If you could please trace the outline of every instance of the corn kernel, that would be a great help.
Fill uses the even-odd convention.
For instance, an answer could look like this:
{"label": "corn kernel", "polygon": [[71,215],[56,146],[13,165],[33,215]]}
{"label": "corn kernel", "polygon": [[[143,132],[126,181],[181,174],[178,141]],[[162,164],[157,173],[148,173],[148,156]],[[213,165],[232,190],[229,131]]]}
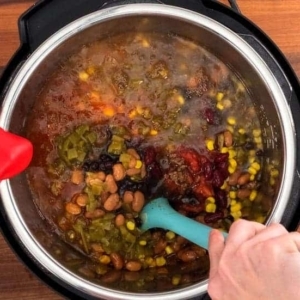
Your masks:
{"label": "corn kernel", "polygon": [[279,171],[277,169],[273,168],[270,170],[270,175],[274,178],[278,177],[279,175]]}
{"label": "corn kernel", "polygon": [[262,138],[260,137],[254,137],[254,141],[258,146],[259,144],[261,148],[262,142]]}
{"label": "corn kernel", "polygon": [[250,194],[249,199],[251,201],[255,200],[255,199],[257,196],[257,191],[256,190],[252,190]]}
{"label": "corn kernel", "polygon": [[142,166],[142,161],[141,160],[137,160],[136,163],[135,167],[136,169],[140,169]]}
{"label": "corn kernel", "polygon": [[150,135],[155,136],[158,134],[158,131],[154,129],[151,129],[150,131]]}
{"label": "corn kernel", "polygon": [[92,66],[91,66],[87,68],[86,73],[90,75],[93,75],[95,72],[95,68]]}
{"label": "corn kernel", "polygon": [[214,141],[210,139],[209,139],[207,140],[206,141],[206,145],[207,149],[211,151],[212,150],[214,150]]}
{"label": "corn kernel", "polygon": [[139,243],[142,247],[143,246],[147,245],[147,241],[145,240],[140,240]]}
{"label": "corn kernel", "polygon": [[231,158],[230,160],[229,158],[229,164],[232,168],[236,168],[237,167],[237,163],[235,159]]}
{"label": "corn kernel", "polygon": [[259,223],[264,223],[265,219],[265,217],[263,216],[259,216],[254,220]]}
{"label": "corn kernel", "polygon": [[250,175],[250,179],[248,180],[253,181],[255,180],[255,175],[251,174],[253,175]]}
{"label": "corn kernel", "polygon": [[168,231],[166,234],[166,238],[169,240],[171,240],[175,238],[175,233],[171,231]]}
{"label": "corn kernel", "polygon": [[259,171],[261,167],[259,163],[257,162],[253,162],[251,165],[251,167],[257,170],[258,171]]}
{"label": "corn kernel", "polygon": [[205,208],[205,211],[209,213],[214,213],[216,210],[216,204],[212,203],[208,203]]}
{"label": "corn kernel", "polygon": [[252,132],[254,137],[260,137],[261,135],[261,130],[259,129],[254,129]]}
{"label": "corn kernel", "polygon": [[236,191],[230,191],[229,193],[229,197],[232,199],[236,199],[236,195],[237,195]]}
{"label": "corn kernel", "polygon": [[147,257],[145,260],[146,264],[150,267],[155,267],[156,265],[155,260],[151,257]]}
{"label": "corn kernel", "polygon": [[233,218],[235,219],[233,220],[238,220],[242,215],[241,211],[236,211],[238,212],[232,212],[230,213]]}
{"label": "corn kernel", "polygon": [[239,134],[244,135],[246,132],[244,128],[240,128],[238,131]]}
{"label": "corn kernel", "polygon": [[215,203],[215,198],[213,197],[209,197],[205,199],[207,200],[206,201],[209,203]]}
{"label": "corn kernel", "polygon": [[248,154],[250,155],[248,156],[255,157],[256,155],[256,150],[249,150]]}
{"label": "corn kernel", "polygon": [[138,105],[136,108],[136,112],[140,115],[142,115],[144,112],[144,108]]}
{"label": "corn kernel", "polygon": [[228,169],[229,174],[233,174],[236,170],[236,168],[234,168],[231,166],[229,166]]}
{"label": "corn kernel", "polygon": [[156,265],[160,267],[165,265],[166,263],[166,261],[164,257],[162,256],[157,257],[155,259]]}
{"label": "corn kernel", "polygon": [[255,157],[249,156],[248,160],[249,164],[251,164],[255,162]]}
{"label": "corn kernel", "polygon": [[220,152],[223,153],[228,153],[229,151],[227,147],[222,147]]}
{"label": "corn kernel", "polygon": [[230,125],[235,125],[236,123],[236,119],[233,117],[228,117],[227,119],[227,123]]}
{"label": "corn kernel", "polygon": [[128,114],[129,118],[131,118],[132,119],[137,116],[137,111],[134,109],[133,109],[129,112],[129,116]]}
{"label": "corn kernel", "polygon": [[115,111],[113,107],[109,106],[105,107],[103,110],[103,114],[108,117],[110,117],[114,116],[116,112]]}
{"label": "corn kernel", "polygon": [[135,224],[136,223],[132,221],[128,221],[126,224],[127,229],[132,231],[133,230],[134,230],[136,226]]}
{"label": "corn kernel", "polygon": [[178,102],[180,105],[184,105],[185,101],[184,97],[181,95],[179,95],[176,97]]}
{"label": "corn kernel", "polygon": [[172,247],[171,246],[167,246],[165,249],[165,251],[168,255],[173,253],[174,251]]}
{"label": "corn kernel", "polygon": [[248,171],[251,175],[256,175],[257,174],[257,170],[255,168],[251,167],[250,168],[249,166]]}
{"label": "corn kernel", "polygon": [[274,178],[272,176],[270,179],[270,184],[271,186],[275,185],[276,182]]}
{"label": "corn kernel", "polygon": [[172,278],[172,284],[175,285],[179,285],[181,278],[181,276],[179,275],[174,275]]}
{"label": "corn kernel", "polygon": [[216,109],[223,110],[224,108],[224,107],[222,103],[218,102],[216,106],[218,108]]}
{"label": "corn kernel", "polygon": [[89,77],[89,75],[85,72],[80,72],[79,75],[79,79],[83,81],[86,81]]}
{"label": "corn kernel", "polygon": [[221,101],[223,99],[224,95],[224,93],[220,92],[218,92],[216,96],[216,100],[219,101]]}
{"label": "corn kernel", "polygon": [[232,199],[230,203],[231,206],[232,204],[232,206],[237,204],[237,201],[233,199]]}
{"label": "corn kernel", "polygon": [[242,206],[240,202],[236,202],[236,204],[232,205],[231,204],[230,211],[231,212],[237,212],[241,210]]}
{"label": "corn kernel", "polygon": [[231,132],[232,133],[234,133],[234,129],[233,126],[228,125],[227,128],[227,130]]}
{"label": "corn kernel", "polygon": [[236,153],[237,154],[235,150],[230,149],[228,150],[229,156],[229,158],[233,158],[236,157]]}
{"label": "corn kernel", "polygon": [[147,41],[149,40],[143,39],[142,42],[142,46],[145,48],[149,48],[150,46],[149,42]]}
{"label": "corn kernel", "polygon": [[111,261],[110,257],[107,255],[101,255],[99,259],[100,263],[105,264],[109,264]]}
{"label": "corn kernel", "polygon": [[227,182],[225,181],[221,187],[219,188],[223,190],[227,188],[228,186]]}

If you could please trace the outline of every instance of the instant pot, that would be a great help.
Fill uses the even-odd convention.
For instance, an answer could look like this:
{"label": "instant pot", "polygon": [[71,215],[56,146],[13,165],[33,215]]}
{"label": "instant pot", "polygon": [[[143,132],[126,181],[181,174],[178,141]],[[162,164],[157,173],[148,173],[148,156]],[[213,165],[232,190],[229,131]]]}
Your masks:
{"label": "instant pot", "polygon": [[[41,0],[19,18],[19,28],[21,45],[5,69],[0,82],[0,96],[2,107],[0,118],[0,127],[21,135],[27,114],[32,106],[35,93],[45,77],[56,65],[58,58],[68,54],[80,44],[87,43],[99,36],[124,30],[132,30],[141,18],[149,18],[150,30],[161,30],[162,26],[169,30],[196,39],[201,36],[211,51],[228,62],[241,76],[256,98],[261,123],[264,129],[264,140],[268,160],[276,155],[282,162],[281,179],[273,209],[266,223],[281,222],[290,232],[298,227],[300,216],[299,202],[300,184],[299,136],[300,130],[300,88],[298,80],[289,64],[281,52],[265,34],[251,22],[241,15],[234,1],[230,1],[232,9],[212,0],[142,0],[138,1],[66,0]],[[189,287],[167,292],[142,294],[127,293],[98,287],[70,271],[53,253],[53,244],[58,243],[55,239],[55,234],[47,232],[47,227],[32,203],[24,173],[2,182],[0,186],[1,197],[0,206],[0,223],[2,231],[11,246],[27,266],[44,281],[63,295],[71,299],[192,299],[209,299],[206,293],[207,281]]]}

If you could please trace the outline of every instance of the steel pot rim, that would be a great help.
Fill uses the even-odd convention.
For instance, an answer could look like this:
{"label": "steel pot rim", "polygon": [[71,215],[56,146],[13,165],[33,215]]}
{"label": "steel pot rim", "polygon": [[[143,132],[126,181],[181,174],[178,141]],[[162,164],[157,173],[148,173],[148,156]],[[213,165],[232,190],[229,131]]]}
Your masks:
{"label": "steel pot rim", "polygon": [[[277,111],[280,112],[281,124],[284,138],[285,159],[282,178],[285,184],[281,185],[277,201],[267,223],[280,222],[291,191],[295,166],[296,153],[294,127],[293,120],[285,98],[274,76],[259,55],[244,41],[236,34],[218,22],[196,12],[172,6],[157,4],[130,4],[104,9],[83,17],[71,23],[60,30],[42,44],[26,61],[13,80],[4,100],[0,117],[0,126],[5,129],[9,129],[12,113],[21,91],[35,69],[50,53],[69,38],[89,27],[107,21],[128,16],[145,15],[155,15],[176,18],[183,21],[192,23],[196,26],[203,26],[214,32],[224,39],[234,47],[238,47],[239,52],[247,59],[253,63],[257,72],[265,81],[270,92],[276,100]],[[33,237],[14,203],[13,196],[9,180],[0,183],[0,190],[4,208],[7,216],[22,244],[41,265],[64,282],[73,286],[77,289],[90,295],[118,299],[144,299],[146,294],[141,294],[120,292],[99,286],[83,279],[71,272],[54,260]],[[183,289],[167,292],[147,294],[147,298],[159,299],[163,296],[165,300],[189,298],[206,292],[207,288],[207,280]]]}

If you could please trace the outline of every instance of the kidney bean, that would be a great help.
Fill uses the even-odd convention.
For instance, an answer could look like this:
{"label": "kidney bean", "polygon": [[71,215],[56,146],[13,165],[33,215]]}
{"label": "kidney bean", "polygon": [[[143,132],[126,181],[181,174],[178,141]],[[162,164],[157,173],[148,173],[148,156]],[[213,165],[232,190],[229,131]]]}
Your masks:
{"label": "kidney bean", "polygon": [[117,192],[118,188],[118,187],[115,181],[113,176],[110,174],[106,176],[105,182],[107,186],[107,190],[111,193],[112,193],[112,194]]}
{"label": "kidney bean", "polygon": [[218,190],[216,191],[215,192],[215,196],[218,209],[223,210],[221,209],[225,209],[228,205],[227,195],[225,191],[223,190]]}
{"label": "kidney bean", "polygon": [[145,201],[144,194],[139,191],[135,191],[137,192],[134,192],[133,196],[133,200],[131,206],[132,204],[132,210],[136,212],[140,212],[142,209],[145,203]]}
{"label": "kidney bean", "polygon": [[156,156],[156,151],[154,147],[149,147],[144,150],[144,161],[147,166],[150,165],[155,162]]}
{"label": "kidney bean", "polygon": [[105,210],[110,211],[116,210],[119,206],[120,198],[118,194],[117,193],[113,193],[115,194],[112,194],[108,197],[104,203],[104,206]]}
{"label": "kidney bean", "polygon": [[123,268],[124,264],[124,263],[123,259],[121,255],[115,252],[114,252],[110,254],[111,261],[113,265],[116,270],[121,270]]}
{"label": "kidney bean", "polygon": [[128,271],[139,271],[142,267],[142,266],[141,262],[132,260],[133,261],[128,261],[125,266]]}
{"label": "kidney bean", "polygon": [[208,161],[203,164],[202,168],[204,175],[205,179],[207,180],[211,180],[213,175],[213,166],[211,162]]}
{"label": "kidney bean", "polygon": [[247,184],[250,180],[250,174],[248,173],[244,173],[242,174],[238,177],[237,182],[238,185],[242,185]]}
{"label": "kidney bean", "polygon": [[119,163],[114,165],[113,166],[113,176],[115,180],[115,181],[119,181],[125,178],[126,174],[126,171],[124,167],[121,163]]}
{"label": "kidney bean", "polygon": [[229,164],[228,161],[224,161],[219,163],[218,163],[216,167],[221,173],[222,174],[224,179],[225,179],[229,176],[228,167]]}
{"label": "kidney bean", "polygon": [[204,219],[205,223],[213,223],[223,218],[224,217],[224,213],[221,211],[220,211],[213,213],[209,213],[204,216]]}
{"label": "kidney bean", "polygon": [[227,153],[216,153],[214,160],[216,163],[221,163],[219,162],[227,161],[228,159],[229,154]]}
{"label": "kidney bean", "polygon": [[224,181],[223,174],[218,170],[214,170],[212,177],[212,185],[217,188],[219,188],[223,185]]}

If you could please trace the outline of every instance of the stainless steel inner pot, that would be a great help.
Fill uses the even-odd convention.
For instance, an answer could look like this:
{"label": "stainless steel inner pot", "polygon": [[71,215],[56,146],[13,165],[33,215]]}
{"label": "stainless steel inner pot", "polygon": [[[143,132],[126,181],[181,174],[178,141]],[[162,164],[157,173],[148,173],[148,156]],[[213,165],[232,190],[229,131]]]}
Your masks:
{"label": "stainless steel inner pot", "polygon": [[[28,114],[34,102],[36,94],[40,89],[47,77],[60,63],[65,58],[85,44],[119,33],[130,31],[158,31],[181,35],[194,40],[198,42],[222,60],[242,78],[251,93],[258,111],[263,130],[263,139],[266,152],[266,162],[276,158],[282,162],[281,180],[274,203],[273,208],[269,215],[267,223],[280,221],[287,204],[291,191],[295,169],[296,150],[293,120],[287,102],[279,84],[263,60],[244,40],[217,21],[191,11],[159,4],[132,4],[105,9],[88,15],[70,24],[55,34],[39,47],[25,62],[12,81],[4,99],[0,119],[0,126],[13,132],[21,134]],[[118,291],[102,287],[86,279],[74,272],[68,264],[60,259],[58,247],[69,247],[61,244],[55,232],[48,232],[47,224],[37,210],[32,199],[24,173],[12,179],[1,182],[1,195],[5,212],[8,221],[19,241],[29,255],[47,272],[58,281],[81,293],[95,298],[110,299],[185,299],[205,293],[207,288],[207,279],[188,287],[166,292],[157,293],[137,294]]]}

